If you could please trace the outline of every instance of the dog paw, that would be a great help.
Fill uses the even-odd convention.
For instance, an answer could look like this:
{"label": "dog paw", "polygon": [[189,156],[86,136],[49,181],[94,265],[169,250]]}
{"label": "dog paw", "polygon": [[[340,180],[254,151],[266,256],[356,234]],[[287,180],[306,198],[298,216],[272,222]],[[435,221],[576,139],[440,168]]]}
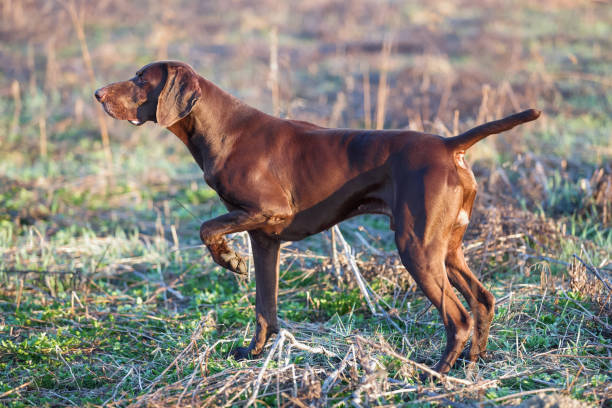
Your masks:
{"label": "dog paw", "polygon": [[439,378],[427,372],[421,372],[419,375],[419,380],[422,384],[427,385],[432,384],[430,383],[437,384],[441,381]]}
{"label": "dog paw", "polygon": [[461,353],[458,358],[458,360],[463,360],[468,362],[471,361],[475,361],[471,359],[475,357],[476,356],[472,356],[471,353],[471,343],[468,343]]}
{"label": "dog paw", "polygon": [[480,351],[476,350],[472,350],[472,345],[470,342],[465,348],[461,354],[460,353],[459,359],[469,362],[474,362],[478,361],[479,358],[484,360],[488,358],[488,355],[486,350]]}
{"label": "dog paw", "polygon": [[248,347],[237,347],[229,352],[229,356],[233,356],[236,361],[249,360],[255,360],[260,358],[265,354],[260,352],[259,354],[253,354],[252,349]]}
{"label": "dog paw", "polygon": [[231,252],[222,253],[220,256],[226,268],[238,274],[245,275],[247,274],[247,268],[246,263],[243,258],[239,256],[235,251],[229,251]]}
{"label": "dog paw", "polygon": [[250,350],[248,347],[238,347],[232,350],[231,350],[229,355],[233,357],[237,361],[239,361],[251,359],[251,355]]}

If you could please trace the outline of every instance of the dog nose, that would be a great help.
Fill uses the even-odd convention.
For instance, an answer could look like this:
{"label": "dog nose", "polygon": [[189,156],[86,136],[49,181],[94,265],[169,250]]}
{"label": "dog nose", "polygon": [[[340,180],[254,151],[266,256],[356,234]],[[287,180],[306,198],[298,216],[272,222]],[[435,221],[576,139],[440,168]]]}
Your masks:
{"label": "dog nose", "polygon": [[94,94],[96,99],[101,102],[104,97],[106,93],[106,92],[105,88],[99,88],[101,89],[97,89]]}

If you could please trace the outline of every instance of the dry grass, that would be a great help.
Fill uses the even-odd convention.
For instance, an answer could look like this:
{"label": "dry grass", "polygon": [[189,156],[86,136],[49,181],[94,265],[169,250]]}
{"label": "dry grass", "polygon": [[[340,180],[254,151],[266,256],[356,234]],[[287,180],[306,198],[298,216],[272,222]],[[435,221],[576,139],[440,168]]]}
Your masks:
{"label": "dry grass", "polygon": [[[610,4],[599,2],[389,2],[360,1],[270,2],[160,2],[2,0],[0,11],[0,201],[0,406],[457,406],[506,406],[550,400],[609,407],[611,394],[612,326],[612,201],[610,69]],[[487,361],[461,362],[447,375],[425,384],[418,379],[440,356],[445,334],[441,322],[398,259],[386,219],[373,216],[348,220],[337,230],[282,247],[280,298],[281,333],[271,341],[262,359],[239,363],[226,356],[231,348],[248,340],[252,332],[254,283],[217,268],[198,244],[199,223],[224,211],[182,145],[164,130],[151,126],[133,128],[117,121],[102,122],[91,94],[96,86],[128,77],[143,64],[165,56],[190,62],[199,72],[256,107],[274,113],[340,127],[412,128],[447,136],[521,108],[536,107],[546,112],[538,122],[480,143],[469,154],[480,188],[464,247],[470,265],[498,300]],[[242,253],[249,253],[243,233],[231,238]]]}

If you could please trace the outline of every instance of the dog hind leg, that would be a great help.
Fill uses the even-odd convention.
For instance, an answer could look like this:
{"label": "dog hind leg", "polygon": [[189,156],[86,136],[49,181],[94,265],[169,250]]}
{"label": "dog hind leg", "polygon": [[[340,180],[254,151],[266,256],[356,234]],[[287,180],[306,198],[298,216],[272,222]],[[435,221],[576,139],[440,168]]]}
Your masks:
{"label": "dog hind leg", "polygon": [[434,370],[443,373],[447,373],[456,361],[468,340],[472,324],[472,319],[455,294],[446,274],[443,255],[438,248],[423,248],[408,242],[405,237],[396,236],[398,247],[403,264],[413,277],[421,289],[438,310],[441,316],[445,327],[447,339],[446,347],[439,362],[434,366]]}
{"label": "dog hind leg", "polygon": [[489,331],[494,314],[495,298],[482,284],[472,272],[466,263],[462,249],[460,247],[449,252],[446,257],[445,261],[450,281],[462,294],[470,306],[475,323],[470,349],[467,353],[468,358],[473,362],[479,357],[485,357]]}
{"label": "dog hind leg", "polygon": [[426,296],[439,311],[446,331],[446,346],[441,358],[434,368],[438,372],[447,374],[463,350],[472,330],[473,319],[459,300],[450,282],[445,261],[456,217],[460,210],[463,199],[462,189],[458,188],[459,180],[448,171],[452,169],[445,161],[416,171],[407,171],[399,164],[395,170],[393,177],[396,181],[394,202],[392,206],[396,229],[395,240],[402,262]]}

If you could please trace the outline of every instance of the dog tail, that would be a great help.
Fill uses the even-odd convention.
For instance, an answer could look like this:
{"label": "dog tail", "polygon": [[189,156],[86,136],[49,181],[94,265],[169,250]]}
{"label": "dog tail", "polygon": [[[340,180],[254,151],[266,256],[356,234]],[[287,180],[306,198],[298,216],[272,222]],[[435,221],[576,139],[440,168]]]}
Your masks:
{"label": "dog tail", "polygon": [[540,115],[541,111],[534,109],[529,109],[522,112],[511,115],[502,119],[486,123],[471,129],[459,135],[445,139],[445,143],[451,150],[456,151],[460,150],[465,151],[477,142],[490,135],[500,133],[511,129],[517,125],[537,119]]}

